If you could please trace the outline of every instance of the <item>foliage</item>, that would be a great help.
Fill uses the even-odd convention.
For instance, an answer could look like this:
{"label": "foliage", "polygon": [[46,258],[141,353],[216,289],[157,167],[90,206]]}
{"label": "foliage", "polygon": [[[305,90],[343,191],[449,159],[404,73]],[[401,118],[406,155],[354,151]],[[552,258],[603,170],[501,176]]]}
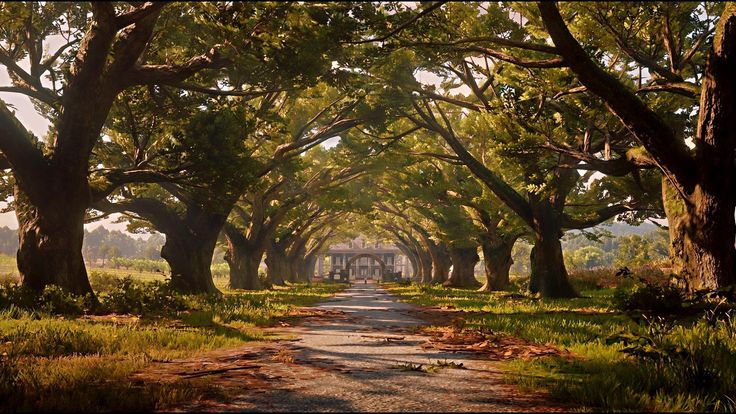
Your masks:
{"label": "foliage", "polygon": [[638,235],[629,235],[619,237],[619,244],[614,262],[616,266],[640,267],[651,263],[656,260],[664,258],[668,256],[668,239],[666,235],[661,232],[654,232],[643,237]]}
{"label": "foliage", "polygon": [[149,272],[162,273],[171,271],[170,270],[167,262],[163,260],[157,260],[133,258],[114,257],[109,261],[109,265],[115,268],[121,267],[127,269],[131,269],[131,268],[140,272]]}
{"label": "foliage", "polygon": [[168,282],[155,281],[144,283],[136,281],[129,277],[118,281],[109,292],[100,295],[100,299],[104,308],[109,312],[120,313],[142,314],[163,313],[172,313],[183,310],[187,308],[187,303],[182,297],[173,290]]}
{"label": "foliage", "polygon": [[642,312],[658,314],[675,312],[682,309],[685,298],[684,292],[678,287],[671,285],[665,285],[661,286],[647,284],[635,286],[632,290],[622,288],[617,288],[614,294],[614,304],[617,309],[627,312]]}
{"label": "foliage", "polygon": [[0,286],[0,310],[12,308],[14,307],[25,310],[34,310],[50,314],[81,315],[94,304],[91,300],[91,296],[80,296],[65,292],[57,286],[52,285],[48,286],[39,294],[15,283],[5,283]]}

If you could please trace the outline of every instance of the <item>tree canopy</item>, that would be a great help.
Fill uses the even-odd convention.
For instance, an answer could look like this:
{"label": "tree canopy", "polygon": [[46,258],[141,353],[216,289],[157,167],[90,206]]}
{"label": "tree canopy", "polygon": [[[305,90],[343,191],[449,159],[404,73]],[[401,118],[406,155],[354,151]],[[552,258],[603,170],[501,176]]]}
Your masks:
{"label": "tree canopy", "polygon": [[[346,2],[62,3],[22,2],[0,4],[0,61],[11,81],[0,92],[26,95],[51,125],[45,137],[32,136],[7,104],[0,99],[0,159],[2,195],[19,219],[18,266],[23,285],[38,291],[51,284],[74,293],[92,293],[83,258],[84,223],[120,213],[132,232],[157,231],[165,236],[160,255],[169,263],[173,288],[190,293],[217,293],[210,269],[215,246],[225,249],[232,288],[251,289],[309,279],[319,254],[331,243],[359,231],[394,242],[410,261],[418,282],[494,290],[507,289],[516,244],[520,239],[531,244],[528,290],[545,297],[575,297],[578,293],[568,281],[568,268],[647,263],[650,251],[669,256],[671,268],[693,289],[723,287],[734,283],[736,224],[734,86],[736,67],[736,7],[729,3],[560,3]],[[633,224],[666,219],[669,233],[666,253],[662,241],[633,237],[619,240],[618,255],[591,245],[563,255],[563,235],[617,220]],[[482,287],[472,271],[482,256],[486,280]],[[269,273],[259,276],[258,269],[264,259]]]}

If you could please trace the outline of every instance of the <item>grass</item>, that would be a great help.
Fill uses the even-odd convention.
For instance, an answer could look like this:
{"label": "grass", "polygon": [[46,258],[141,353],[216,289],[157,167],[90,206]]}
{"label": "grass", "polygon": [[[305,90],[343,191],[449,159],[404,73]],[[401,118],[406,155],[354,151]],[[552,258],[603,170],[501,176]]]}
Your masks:
{"label": "grass", "polygon": [[[121,267],[117,268],[105,265],[101,267],[91,266],[87,264],[87,271],[90,276],[96,273],[107,274],[119,278],[127,277],[129,276],[134,279],[147,282],[150,281],[162,281],[166,279],[167,275],[157,272],[145,271],[140,271],[132,268],[126,269]],[[5,281],[13,281],[18,280],[19,275],[16,264],[16,258],[5,254],[0,254],[0,282]],[[218,276],[213,278],[216,286],[222,290],[226,289],[229,282],[229,277]]]}
{"label": "grass", "polygon": [[11,306],[0,312],[0,411],[127,411],[155,410],[175,403],[195,401],[206,393],[211,392],[204,379],[159,383],[135,381],[130,378],[133,373],[144,370],[153,362],[193,356],[211,350],[241,346],[252,341],[269,339],[259,327],[272,325],[296,306],[307,306],[332,295],[343,286],[338,284],[299,284],[268,291],[240,292],[227,291],[223,297],[184,297],[189,309],[140,316],[124,315],[73,317],[56,316]]}
{"label": "grass", "polygon": [[[584,298],[557,300],[542,300],[526,297],[509,297],[507,292],[486,293],[438,286],[408,286],[388,285],[391,291],[411,303],[428,306],[451,306],[471,313],[464,320],[464,327],[471,329],[483,328],[512,335],[540,343],[549,343],[573,353],[577,357],[571,360],[555,357],[547,357],[534,360],[514,360],[509,364],[505,379],[526,389],[548,388],[554,398],[592,409],[624,411],[733,411],[736,407],[736,321],[731,320],[709,323],[702,319],[678,321],[672,328],[662,329],[636,322],[612,308],[613,289],[583,291]],[[671,354],[660,360],[633,357],[622,352],[623,345],[605,341],[609,336],[623,332],[655,339],[655,351],[669,346],[686,351],[682,354]]]}

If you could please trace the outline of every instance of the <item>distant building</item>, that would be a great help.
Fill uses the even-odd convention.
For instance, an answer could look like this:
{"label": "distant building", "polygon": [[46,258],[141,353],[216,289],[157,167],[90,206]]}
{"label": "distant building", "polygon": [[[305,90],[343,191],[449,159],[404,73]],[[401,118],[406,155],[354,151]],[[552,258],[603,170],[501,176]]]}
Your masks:
{"label": "distant building", "polygon": [[410,261],[395,245],[382,243],[369,243],[362,235],[348,242],[330,245],[329,250],[324,254],[327,262],[318,259],[318,271],[320,275],[333,271],[337,272],[348,267],[350,280],[367,278],[376,280],[381,279],[386,272],[402,272],[402,277],[407,278],[411,276],[412,272]]}

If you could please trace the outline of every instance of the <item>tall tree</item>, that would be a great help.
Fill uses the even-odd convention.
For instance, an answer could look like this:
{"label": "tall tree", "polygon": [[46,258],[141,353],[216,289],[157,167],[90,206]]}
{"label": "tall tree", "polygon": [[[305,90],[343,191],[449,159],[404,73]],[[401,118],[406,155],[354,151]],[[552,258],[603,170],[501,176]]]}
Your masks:
{"label": "tall tree", "polygon": [[[311,73],[321,73],[329,62],[321,61],[325,50],[336,47],[350,25],[346,18],[331,19],[331,9],[302,4],[242,3],[138,3],[129,5],[106,2],[87,4],[26,2],[2,5],[3,21],[15,22],[3,27],[0,62],[9,72],[12,86],[3,86],[4,91],[24,94],[32,98],[53,124],[46,141],[41,141],[27,132],[6,105],[0,103],[0,150],[4,164],[12,169],[14,180],[14,205],[19,223],[18,265],[24,285],[37,290],[54,283],[70,292],[91,293],[81,253],[85,212],[93,201],[106,197],[108,193],[97,194],[90,186],[90,156],[101,141],[102,130],[111,109],[122,92],[141,85],[164,92],[174,89],[192,90],[217,95],[237,95],[246,89],[259,89],[261,79],[272,79],[274,74],[293,83],[305,81]],[[115,171],[109,182],[120,184],[160,180],[148,174]],[[207,69],[219,69],[229,65],[241,68],[236,82],[221,83],[214,72],[203,73]],[[62,46],[45,57],[43,51],[53,36],[64,38]],[[291,57],[307,44],[300,63],[296,64]],[[30,70],[25,70],[19,62],[28,58]],[[345,6],[335,6],[339,15],[344,15]]]}

